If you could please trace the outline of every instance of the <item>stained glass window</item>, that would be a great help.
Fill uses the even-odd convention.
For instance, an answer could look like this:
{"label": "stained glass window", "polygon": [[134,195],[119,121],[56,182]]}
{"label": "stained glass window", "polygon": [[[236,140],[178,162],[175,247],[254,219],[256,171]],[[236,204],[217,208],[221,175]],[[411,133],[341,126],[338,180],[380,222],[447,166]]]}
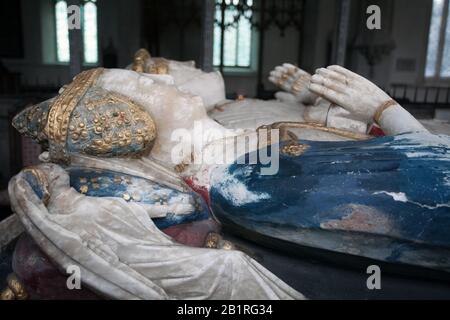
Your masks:
{"label": "stained glass window", "polygon": [[249,19],[252,14],[251,8],[253,4],[253,0],[247,0],[245,10],[238,11],[239,0],[222,0],[216,1],[216,8],[215,17],[216,21],[214,29],[214,52],[213,61],[215,66],[221,65],[221,46],[222,30],[221,26],[222,18],[222,12],[221,7],[222,1],[227,5],[224,12],[224,23],[226,27],[224,31],[224,44],[223,65],[226,67],[242,67],[247,68],[251,66],[252,28]]}
{"label": "stained glass window", "polygon": [[89,1],[84,4],[83,19],[83,33],[84,55],[84,61],[87,63],[98,63],[98,47],[97,38],[98,40],[97,31],[97,7],[94,1]]}
{"label": "stained glass window", "polygon": [[57,55],[58,62],[69,62],[70,60],[69,35],[68,30],[68,22],[67,1],[57,1],[55,8],[56,30]]}
{"label": "stained glass window", "polygon": [[[98,45],[97,22],[97,9],[96,0],[90,0],[84,2],[82,9],[82,31],[83,37],[84,55],[83,55],[85,63],[98,63]],[[67,2],[63,0],[57,0],[55,6],[56,34],[57,62],[70,62],[70,57],[69,35],[68,26],[68,19]]]}
{"label": "stained glass window", "polygon": [[429,78],[450,77],[450,9],[449,0],[433,0],[433,5],[429,33],[427,54],[425,72],[425,76]]}
{"label": "stained glass window", "polygon": [[450,3],[448,4],[447,17],[447,23],[445,33],[445,39],[443,53],[442,58],[441,73],[441,77],[450,77]]}

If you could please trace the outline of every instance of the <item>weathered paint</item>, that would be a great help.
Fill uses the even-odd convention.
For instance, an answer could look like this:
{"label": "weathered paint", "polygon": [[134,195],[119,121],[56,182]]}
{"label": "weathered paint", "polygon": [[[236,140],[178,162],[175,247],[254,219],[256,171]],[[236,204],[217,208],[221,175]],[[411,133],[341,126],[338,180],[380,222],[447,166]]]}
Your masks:
{"label": "weathered paint", "polygon": [[148,206],[175,205],[185,203],[189,211],[178,214],[169,211],[165,217],[157,218],[153,218],[154,223],[161,229],[180,224],[195,221],[203,220],[209,218],[209,212],[208,207],[204,200],[194,192],[185,193],[166,187],[155,182],[143,178],[111,171],[107,170],[95,170],[91,169],[70,167],[66,169],[70,177],[70,186],[79,192],[91,197],[116,197]]}
{"label": "weathered paint", "polygon": [[32,171],[28,170],[25,170],[21,172],[21,173],[39,199],[43,200],[46,192],[45,186],[41,183],[38,178]]}
{"label": "weathered paint", "polygon": [[218,169],[218,176],[223,175],[224,170],[253,194],[270,194],[268,198],[264,197],[248,203],[237,202],[224,191],[223,183],[213,184],[210,194],[213,211],[218,219],[230,220],[244,228],[301,245],[358,255],[385,261],[412,264],[450,271],[450,182],[450,137],[417,134],[407,134],[394,137],[384,137],[367,141],[349,142],[322,142],[298,141],[311,147],[300,156],[280,155],[280,168],[278,174],[273,176],[260,176],[260,165],[235,164]]}

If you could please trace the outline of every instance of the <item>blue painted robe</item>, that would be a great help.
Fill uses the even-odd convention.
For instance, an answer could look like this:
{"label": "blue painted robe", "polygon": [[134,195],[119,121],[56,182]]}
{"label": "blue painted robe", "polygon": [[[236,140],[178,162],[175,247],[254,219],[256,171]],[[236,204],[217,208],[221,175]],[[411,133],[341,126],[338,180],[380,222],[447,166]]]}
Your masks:
{"label": "blue painted robe", "polygon": [[[208,206],[201,196],[192,191],[186,192],[182,192],[165,186],[156,182],[140,177],[107,170],[78,167],[67,167],[66,170],[70,178],[70,186],[81,193],[91,197],[110,197],[121,198],[128,202],[134,202],[140,204],[146,208],[152,207],[156,209],[166,205],[174,205],[180,202],[180,198],[187,199],[187,203],[193,209],[185,214],[176,214],[170,211],[164,216],[151,219],[158,228],[162,229],[181,224],[208,219],[210,216]],[[25,178],[39,198],[43,199],[45,191],[41,183],[33,173],[25,170],[24,174]]]}
{"label": "blue painted robe", "polygon": [[450,271],[450,137],[425,134],[405,134],[399,136],[378,138],[366,141],[348,142],[323,142],[297,141],[301,144],[306,144],[310,147],[300,156],[280,155],[279,170],[276,175],[260,175],[261,164],[234,164],[216,169],[212,175],[213,185],[210,194],[214,215],[226,224],[233,224],[261,235],[290,242],[297,245],[317,248],[384,261]]}

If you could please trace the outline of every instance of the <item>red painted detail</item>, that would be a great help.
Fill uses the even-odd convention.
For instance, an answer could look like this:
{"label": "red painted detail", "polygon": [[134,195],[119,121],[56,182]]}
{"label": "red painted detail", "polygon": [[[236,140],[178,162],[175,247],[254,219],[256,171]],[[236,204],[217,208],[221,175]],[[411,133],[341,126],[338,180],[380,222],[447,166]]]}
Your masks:
{"label": "red painted detail", "polygon": [[220,233],[220,226],[217,222],[212,219],[207,219],[209,220],[197,221],[191,223],[178,225],[161,230],[166,234],[173,238],[177,242],[187,246],[196,247],[204,247],[206,237],[209,233],[213,232]]}
{"label": "red painted detail", "polygon": [[381,137],[385,136],[385,134],[382,129],[378,126],[374,124],[373,123],[369,129],[369,135],[375,136],[377,137]]}
{"label": "red painted detail", "polygon": [[[13,270],[25,287],[31,299],[60,300],[83,300],[102,299],[102,297],[89,290],[86,286],[82,286],[82,290],[69,290],[66,285],[67,274],[61,273],[51,259],[43,252],[29,235],[23,234],[18,241],[13,254],[12,263]],[[161,230],[171,237],[177,242],[184,245],[194,247],[204,247],[205,242],[207,235],[211,232],[220,233],[220,225],[212,219],[205,220],[179,225]]]}
{"label": "red painted detail", "polygon": [[66,283],[68,275],[60,272],[49,257],[42,251],[30,236],[24,233],[19,239],[15,247],[12,260],[12,267],[14,272],[23,284],[28,294],[30,299],[57,300],[85,300],[101,299],[103,298],[89,290],[85,285],[79,290],[68,290]]}
{"label": "red painted detail", "polygon": [[209,191],[207,187],[206,186],[197,184],[195,179],[192,177],[185,177],[184,180],[194,192],[198,193],[205,201],[207,204],[209,208],[210,206],[210,202]]}

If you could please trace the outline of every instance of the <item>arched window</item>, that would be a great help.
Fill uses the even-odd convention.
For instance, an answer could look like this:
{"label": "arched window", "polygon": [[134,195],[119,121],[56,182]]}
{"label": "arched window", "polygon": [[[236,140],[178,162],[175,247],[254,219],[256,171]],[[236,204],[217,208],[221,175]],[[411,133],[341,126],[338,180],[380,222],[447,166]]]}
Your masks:
{"label": "arched window", "polygon": [[449,0],[433,0],[433,5],[429,33],[427,55],[426,61],[425,76],[427,78],[436,78],[434,79],[450,78],[450,7]]}
{"label": "arched window", "polygon": [[84,56],[84,63],[98,63],[98,46],[97,23],[97,7],[94,0],[90,1],[86,1],[83,8],[83,18],[82,22],[83,28],[83,34]]}
{"label": "arched window", "polygon": [[[81,20],[84,52],[83,56],[84,62],[94,64],[98,62],[98,45],[97,22],[97,9],[96,0],[85,0],[81,9]],[[67,2],[63,0],[57,0],[55,4],[56,39],[57,60],[64,63],[70,61],[69,31],[68,30],[68,19]]]}
{"label": "arched window", "polygon": [[[217,0],[216,5],[214,35],[214,50],[213,61],[215,66],[221,66],[221,55],[222,45],[221,41],[223,32],[224,39],[223,50],[223,66],[228,67],[248,68],[251,66],[252,46],[252,27],[249,19],[252,13],[253,0],[240,1],[238,0]],[[225,1],[224,18],[225,29],[222,31],[222,1]],[[245,3],[245,10],[239,10],[239,5],[241,6]]]}
{"label": "arched window", "polygon": [[56,32],[56,40],[57,58],[58,62],[69,62],[70,60],[69,34],[68,31],[67,5],[66,1],[57,1],[55,5],[55,10]]}

